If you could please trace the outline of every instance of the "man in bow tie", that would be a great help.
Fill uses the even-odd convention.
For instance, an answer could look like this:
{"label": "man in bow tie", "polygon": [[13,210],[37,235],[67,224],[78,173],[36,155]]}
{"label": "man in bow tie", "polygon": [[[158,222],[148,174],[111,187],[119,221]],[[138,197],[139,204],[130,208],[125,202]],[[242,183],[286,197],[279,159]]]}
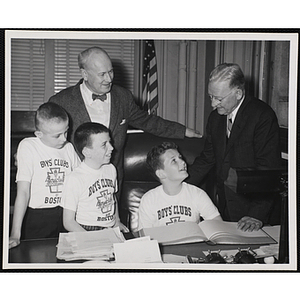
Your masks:
{"label": "man in bow tie", "polygon": [[82,78],[76,85],[65,89],[50,98],[49,101],[54,102],[60,105],[69,113],[70,119],[69,139],[73,143],[73,136],[76,129],[83,123],[91,121],[101,123],[110,129],[114,149],[112,163],[117,167],[119,183],[122,183],[123,175],[123,152],[128,126],[140,129],[158,136],[172,138],[197,137],[201,137],[201,135],[190,129],[178,123],[166,120],[154,115],[149,115],[137,106],[130,91],[113,84],[114,73],[112,64],[108,55],[102,48],[96,47],[92,47],[85,50],[78,55],[78,63]]}
{"label": "man in bow tie", "polygon": [[262,101],[250,96],[245,93],[245,80],[243,72],[237,64],[229,64],[225,63],[217,66],[210,74],[208,88],[208,93],[213,110],[209,117],[206,129],[206,141],[203,151],[189,169],[190,178],[188,182],[198,185],[210,170],[215,166],[215,176],[216,180],[219,210],[224,220],[238,222],[239,227],[243,230],[251,230],[259,229],[265,223],[269,223],[275,200],[274,195],[269,195],[257,193],[251,194],[237,194],[232,185],[236,174],[234,170],[240,168],[265,169],[278,169],[281,165],[279,138],[279,127],[277,118],[272,108]]}

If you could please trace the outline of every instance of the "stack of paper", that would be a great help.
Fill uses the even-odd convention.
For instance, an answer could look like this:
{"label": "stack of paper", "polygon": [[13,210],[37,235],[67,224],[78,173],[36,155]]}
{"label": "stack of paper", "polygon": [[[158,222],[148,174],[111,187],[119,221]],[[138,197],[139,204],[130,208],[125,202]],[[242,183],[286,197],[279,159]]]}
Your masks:
{"label": "stack of paper", "polygon": [[119,227],[115,228],[109,228],[104,230],[98,231],[76,232],[60,233],[59,239],[57,247],[57,258],[59,259],[68,261],[73,260],[89,260],[93,259],[102,260],[109,260],[113,258],[113,243],[122,243],[126,240],[123,235],[120,231]]}
{"label": "stack of paper", "polygon": [[133,239],[128,240],[123,243],[118,243],[114,244],[114,248],[115,258],[117,263],[160,263],[162,262],[159,248],[157,240],[150,240],[149,236],[146,237],[144,237]]}

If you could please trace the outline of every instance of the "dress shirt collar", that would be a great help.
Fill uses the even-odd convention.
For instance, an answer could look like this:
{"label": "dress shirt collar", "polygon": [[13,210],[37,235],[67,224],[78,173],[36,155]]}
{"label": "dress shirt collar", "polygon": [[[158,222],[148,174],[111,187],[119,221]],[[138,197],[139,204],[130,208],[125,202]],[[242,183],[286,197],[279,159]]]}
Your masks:
{"label": "dress shirt collar", "polygon": [[245,94],[242,99],[238,105],[227,117],[227,119],[231,119],[233,124],[234,121],[236,116],[236,115],[241,105],[245,98]]}
{"label": "dress shirt collar", "polygon": [[[92,105],[94,101],[92,98],[92,96],[93,92],[88,88],[84,80],[83,81],[81,85],[81,89],[82,95],[84,100],[87,105]],[[110,99],[110,93],[107,93],[107,100],[105,101],[109,101]]]}

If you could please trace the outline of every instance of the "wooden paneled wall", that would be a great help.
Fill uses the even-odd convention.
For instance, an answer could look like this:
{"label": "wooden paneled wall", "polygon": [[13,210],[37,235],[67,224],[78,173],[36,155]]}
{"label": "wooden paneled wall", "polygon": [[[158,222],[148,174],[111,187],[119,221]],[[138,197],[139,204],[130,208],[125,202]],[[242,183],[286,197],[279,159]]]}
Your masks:
{"label": "wooden paneled wall", "polygon": [[215,54],[215,43],[203,40],[194,41],[196,40],[183,41],[173,40],[162,40],[160,41],[155,41],[158,65],[159,95],[159,103],[158,114],[164,118],[181,123],[191,128],[197,129],[200,133],[204,134],[207,117],[211,110],[210,103],[207,96],[207,85],[206,78],[214,66]]}
{"label": "wooden paneled wall", "polygon": [[275,110],[281,127],[288,127],[288,97],[289,75],[289,42],[283,41],[233,40],[217,40],[213,41],[203,40],[155,40],[158,69],[159,91],[159,103],[158,114],[164,118],[179,122],[189,127],[197,129],[204,135],[205,127],[208,116],[211,111],[210,102],[207,96],[207,80],[212,69],[220,63],[231,62],[239,64],[246,77],[246,88],[249,93],[266,102]]}

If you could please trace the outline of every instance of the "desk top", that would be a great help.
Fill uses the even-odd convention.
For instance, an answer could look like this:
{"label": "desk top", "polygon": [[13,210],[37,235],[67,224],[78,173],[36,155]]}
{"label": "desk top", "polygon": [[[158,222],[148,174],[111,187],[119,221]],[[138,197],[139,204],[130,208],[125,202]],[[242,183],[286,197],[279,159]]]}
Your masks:
{"label": "desk top", "polygon": [[8,258],[9,263],[57,263],[58,261],[56,255],[57,250],[56,246],[59,240],[55,238],[50,238],[48,239],[26,240],[22,241],[18,246],[9,250],[9,260]]}
{"label": "desk top", "polygon": [[[57,250],[56,246],[59,240],[55,238],[49,239],[26,240],[22,241],[20,245],[16,247],[9,250],[9,263],[61,263],[66,261],[61,261],[56,258],[56,254]],[[160,247],[161,254],[171,254],[184,256],[189,255],[196,258],[205,258],[203,251],[211,250],[212,252],[216,252],[220,250],[230,250],[247,249],[249,246],[252,249],[257,249],[262,245],[210,245],[204,242],[200,243],[195,243],[175,245],[161,246]]]}

